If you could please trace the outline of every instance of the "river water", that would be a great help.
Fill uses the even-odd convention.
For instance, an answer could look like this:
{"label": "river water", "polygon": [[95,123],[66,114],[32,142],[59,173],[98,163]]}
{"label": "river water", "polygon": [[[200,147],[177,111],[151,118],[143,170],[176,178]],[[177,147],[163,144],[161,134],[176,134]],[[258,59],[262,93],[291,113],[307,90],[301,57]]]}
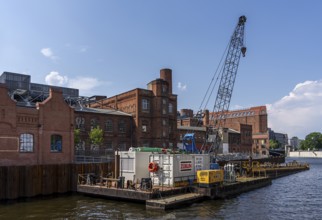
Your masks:
{"label": "river water", "polygon": [[93,198],[80,195],[76,195],[62,196],[54,198],[40,199],[35,199],[25,202],[17,202],[10,204],[0,204],[0,219],[69,219],[165,219],[254,219],[258,220],[275,219],[322,219],[322,159],[315,159],[295,158],[300,162],[308,162],[311,166],[310,170],[273,180],[272,185],[246,193],[240,195],[234,198],[225,200],[210,200],[194,204],[184,208],[167,211],[147,211],[144,204],[138,204],[97,198]]}

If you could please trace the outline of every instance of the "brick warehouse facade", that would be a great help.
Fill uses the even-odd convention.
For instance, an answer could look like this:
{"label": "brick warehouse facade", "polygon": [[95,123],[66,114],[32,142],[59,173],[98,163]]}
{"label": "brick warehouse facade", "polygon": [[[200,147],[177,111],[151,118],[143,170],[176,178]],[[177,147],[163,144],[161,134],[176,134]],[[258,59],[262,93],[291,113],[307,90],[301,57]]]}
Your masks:
{"label": "brick warehouse facade", "polygon": [[63,100],[62,91],[51,90],[48,98],[44,102],[37,103],[36,108],[18,106],[17,103],[8,96],[8,90],[5,86],[0,84],[0,142],[0,165],[25,165],[48,164],[63,164],[72,163],[74,159],[74,149],[70,147],[74,141],[73,129],[74,117],[74,110]]}
{"label": "brick warehouse facade", "polygon": [[[1,75],[1,97],[0,110],[1,114],[0,127],[0,154],[1,163],[8,165],[12,164],[19,165],[47,164],[56,163],[69,163],[74,161],[75,156],[100,156],[113,155],[114,149],[125,150],[132,146],[145,146],[168,147],[176,146],[176,127],[177,96],[172,93],[172,70],[164,69],[160,71],[160,78],[148,83],[148,89],[135,89],[108,99],[101,97],[100,104],[106,104],[111,99],[115,101],[112,105],[108,104],[102,108],[94,108],[82,106],[70,107],[69,91],[78,94],[78,90],[53,86],[50,92],[47,85],[36,84],[40,89],[35,89],[35,84],[30,82],[30,76],[21,74],[6,72]],[[94,146],[90,143],[88,135],[92,128],[98,126],[104,131],[104,142],[99,146]],[[80,129],[80,142],[74,147],[74,129]],[[48,149],[44,146],[52,141],[58,142],[57,149]],[[42,99],[33,99],[41,94]]]}
{"label": "brick warehouse facade", "polygon": [[148,85],[148,89],[144,89],[138,88],[112,97],[100,100],[88,106],[92,108],[109,109],[116,109],[132,115],[134,123],[133,138],[132,146],[145,146],[171,148],[176,147],[177,119],[176,120],[177,112],[177,95],[172,94],[172,69],[160,69],[160,78],[152,81]]}
{"label": "brick warehouse facade", "polygon": [[[252,154],[252,126],[248,125],[240,124],[240,128],[239,131],[233,129],[227,128],[224,129],[224,137],[223,142],[219,148],[219,153],[223,153],[223,144],[228,144],[228,152],[233,153],[239,153]],[[197,149],[202,150],[208,150],[208,146],[205,146],[205,142],[207,134],[207,128],[204,126],[184,126],[178,125],[178,131],[177,133],[178,147],[183,149],[183,145],[182,141],[185,134],[190,133],[195,133],[195,142]]]}
{"label": "brick warehouse facade", "polygon": [[[90,155],[93,156],[114,155],[114,150],[125,150],[132,146],[133,136],[133,120],[131,115],[120,111],[114,110],[92,108],[82,107],[76,107],[75,110],[75,128],[80,130],[80,143],[77,144],[76,149],[76,155],[82,155],[86,156]],[[103,143],[101,146],[93,146],[89,141],[88,135],[92,128],[96,127],[100,127],[104,132]]]}
{"label": "brick warehouse facade", "polygon": [[[268,155],[269,147],[269,135],[267,121],[268,123],[266,106],[256,106],[258,107],[253,107],[246,109],[239,110],[229,111],[225,113],[225,127],[231,128],[235,130],[240,131],[240,124],[251,125],[252,127],[252,140],[253,138],[252,150],[253,154],[262,155]],[[216,113],[209,113],[209,117],[208,120],[210,125],[212,122],[211,117],[216,117]]]}

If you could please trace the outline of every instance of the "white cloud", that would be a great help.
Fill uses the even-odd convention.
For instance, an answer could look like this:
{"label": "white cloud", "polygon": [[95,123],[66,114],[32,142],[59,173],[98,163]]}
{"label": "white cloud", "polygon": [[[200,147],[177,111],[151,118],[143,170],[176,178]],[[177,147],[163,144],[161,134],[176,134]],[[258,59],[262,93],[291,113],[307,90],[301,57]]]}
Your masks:
{"label": "white cloud", "polygon": [[63,76],[59,74],[61,73],[54,71],[50,72],[45,78],[45,82],[49,85],[60,86],[64,86],[66,85],[68,81],[68,77],[67,76]]}
{"label": "white cloud", "polygon": [[79,51],[83,53],[87,51],[89,48],[89,46],[80,46],[80,47]]}
{"label": "white cloud", "polygon": [[86,93],[91,90],[100,85],[102,84],[100,83],[98,79],[91,77],[86,77],[80,76],[74,79],[70,79],[68,85],[68,86],[72,88],[76,88]]}
{"label": "white cloud", "polygon": [[187,85],[185,84],[180,83],[182,82],[178,82],[178,86],[176,87],[180,90],[178,91],[185,91],[187,89]]}
{"label": "white cloud", "polygon": [[287,133],[290,138],[296,136],[304,139],[306,135],[310,133],[315,131],[322,132],[322,80],[317,81],[306,81],[302,83],[297,84],[293,90],[286,96],[282,98],[278,101],[272,104],[267,104],[268,116],[268,126],[272,128],[276,132]]}
{"label": "white cloud", "polygon": [[92,77],[77,76],[76,78],[69,78],[66,76],[61,75],[59,72],[53,71],[52,70],[45,78],[46,83],[49,85],[65,87],[79,89],[79,92],[83,94],[84,95],[92,96],[93,95],[97,95],[97,92],[102,93],[100,92],[102,91],[98,90],[98,87],[104,88],[101,86],[106,86],[110,84],[110,82],[106,82],[100,81],[96,78]]}
{"label": "white cloud", "polygon": [[245,107],[237,104],[235,105],[230,107],[230,110],[236,110],[245,109]]}
{"label": "white cloud", "polygon": [[40,52],[46,57],[50,58],[50,59],[55,60],[59,57],[56,56],[55,57],[51,49],[52,48],[42,48]]}

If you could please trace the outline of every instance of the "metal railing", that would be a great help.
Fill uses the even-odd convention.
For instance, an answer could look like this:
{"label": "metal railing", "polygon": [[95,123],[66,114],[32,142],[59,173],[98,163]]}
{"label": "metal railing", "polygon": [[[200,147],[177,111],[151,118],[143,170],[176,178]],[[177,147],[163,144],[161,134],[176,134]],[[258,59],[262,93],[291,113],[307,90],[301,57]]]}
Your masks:
{"label": "metal railing", "polygon": [[97,150],[76,150],[75,153],[75,162],[78,163],[103,163],[110,162],[114,160],[114,152],[109,150],[103,149],[99,149]]}

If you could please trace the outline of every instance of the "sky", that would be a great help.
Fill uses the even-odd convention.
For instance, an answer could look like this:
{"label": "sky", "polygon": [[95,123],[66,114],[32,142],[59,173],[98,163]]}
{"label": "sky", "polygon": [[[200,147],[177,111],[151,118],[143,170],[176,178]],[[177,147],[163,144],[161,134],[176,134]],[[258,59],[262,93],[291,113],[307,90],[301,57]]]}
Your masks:
{"label": "sky", "polygon": [[[246,0],[188,0],[67,0],[27,0],[0,0],[0,73],[7,71],[31,75],[31,81],[37,83],[78,88],[81,96],[103,95],[110,97],[137,88],[146,88],[149,82],[159,77],[159,71],[163,68],[171,68],[173,72],[173,93],[178,94],[178,109],[187,108],[197,111],[228,44],[239,17],[244,14],[247,18],[245,33],[246,57],[241,58],[229,109],[242,109],[254,106],[266,105],[268,110],[268,126],[276,132],[287,133],[289,138],[296,136],[303,139],[311,132],[322,132],[322,12],[322,0],[272,0],[268,1]],[[212,109],[215,102],[215,93],[208,108]]]}

